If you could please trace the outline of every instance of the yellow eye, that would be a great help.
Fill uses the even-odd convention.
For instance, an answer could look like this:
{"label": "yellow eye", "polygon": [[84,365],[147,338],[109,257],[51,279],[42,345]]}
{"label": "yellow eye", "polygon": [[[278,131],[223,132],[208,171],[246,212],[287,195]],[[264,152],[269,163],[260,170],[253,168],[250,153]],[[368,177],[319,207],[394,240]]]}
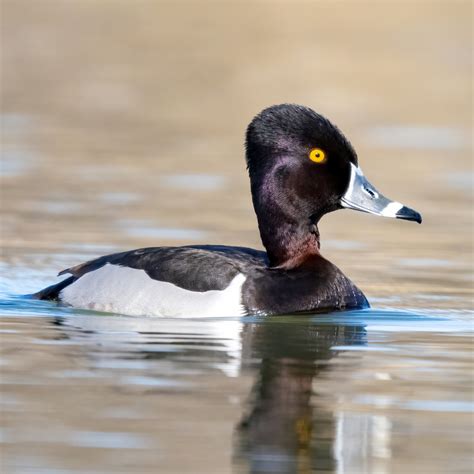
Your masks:
{"label": "yellow eye", "polygon": [[309,154],[309,158],[314,162],[320,164],[325,162],[326,160],[326,155],[324,151],[318,148],[315,148],[311,150]]}

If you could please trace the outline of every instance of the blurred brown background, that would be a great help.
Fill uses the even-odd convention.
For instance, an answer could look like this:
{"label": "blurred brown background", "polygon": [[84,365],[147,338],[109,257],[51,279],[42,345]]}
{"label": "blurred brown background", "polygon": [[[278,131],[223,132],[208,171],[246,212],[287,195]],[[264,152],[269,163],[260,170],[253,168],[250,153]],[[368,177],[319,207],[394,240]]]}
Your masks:
{"label": "blurred brown background", "polygon": [[[323,251],[372,295],[416,290],[459,292],[458,284],[444,280],[447,271],[456,274],[469,272],[472,227],[471,212],[471,1],[436,1],[190,2],[95,0],[2,0],[2,125],[3,153],[2,216],[5,259],[19,263],[34,253],[36,264],[60,265],[58,254],[63,253],[65,265],[73,264],[85,252],[95,255],[120,248],[201,242],[260,246],[244,162],[243,141],[245,126],[259,110],[274,103],[293,102],[309,105],[338,124],[355,146],[366,175],[383,193],[420,211],[425,219],[422,226],[344,211],[326,217],[322,223]],[[409,256],[429,263],[406,278],[406,268],[392,270]],[[450,263],[437,277],[433,282],[433,259]]]}

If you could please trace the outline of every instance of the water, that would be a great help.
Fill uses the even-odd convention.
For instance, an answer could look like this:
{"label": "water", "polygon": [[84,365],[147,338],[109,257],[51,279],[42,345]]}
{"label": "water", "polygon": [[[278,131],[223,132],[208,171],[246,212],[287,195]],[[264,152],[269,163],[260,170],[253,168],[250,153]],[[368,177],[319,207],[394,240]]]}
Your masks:
{"label": "water", "polygon": [[[22,298],[11,298],[2,302],[2,409],[4,424],[1,442],[12,472],[128,472],[250,472],[447,472],[468,472],[471,465],[471,326],[463,315],[432,315],[400,310],[366,310],[312,317],[181,319],[154,319],[95,314]],[[434,444],[444,447],[433,453]]]}
{"label": "water", "polygon": [[[471,111],[471,26],[468,2],[424,2],[422,9],[399,3],[338,2],[334,4],[256,2],[251,11],[245,4],[187,3],[185,11],[177,4],[157,2],[76,2],[5,0],[3,6],[1,211],[2,241],[0,292],[1,469],[13,473],[311,473],[465,473],[473,470],[472,415],[472,329],[473,293]],[[56,272],[99,255],[145,246],[220,243],[260,247],[243,158],[243,132],[252,115],[268,104],[288,101],[306,103],[332,118],[352,140],[366,175],[382,193],[422,212],[422,226],[345,211],[329,214],[321,223],[322,251],[367,294],[372,309],[324,315],[231,319],[200,319],[136,318],[77,310],[21,296],[57,281]]]}

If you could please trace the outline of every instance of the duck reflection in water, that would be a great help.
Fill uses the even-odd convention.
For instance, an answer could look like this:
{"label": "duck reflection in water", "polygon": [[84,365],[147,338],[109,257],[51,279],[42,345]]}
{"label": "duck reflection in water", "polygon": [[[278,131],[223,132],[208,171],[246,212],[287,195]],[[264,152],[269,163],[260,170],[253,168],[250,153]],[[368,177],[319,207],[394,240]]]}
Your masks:
{"label": "duck reflection in water", "polygon": [[333,472],[337,466],[335,451],[336,437],[336,421],[333,412],[318,401],[317,389],[319,377],[330,368],[327,362],[338,354],[333,346],[366,344],[366,332],[363,326],[325,325],[316,325],[310,321],[298,324],[274,321],[262,324],[248,324],[244,326],[243,337],[244,361],[261,360],[257,379],[254,384],[247,411],[236,428],[236,464],[253,473],[307,473],[321,471]]}
{"label": "duck reflection in water", "polygon": [[[68,339],[81,343],[75,349],[75,358],[80,352],[89,367],[99,371],[104,360],[109,367],[111,357],[123,381],[128,379],[130,361],[142,360],[138,373],[154,383],[132,388],[128,383],[120,388],[126,393],[163,395],[163,388],[158,384],[172,363],[173,373],[179,373],[184,364],[188,369],[191,363],[202,372],[216,374],[216,368],[232,378],[250,374],[254,377],[240,420],[234,428],[234,447],[233,462],[236,472],[277,473],[346,472],[343,465],[364,467],[371,448],[367,444],[375,432],[370,419],[363,415],[341,416],[331,408],[332,401],[318,395],[319,387],[325,386],[325,380],[335,368],[331,361],[341,353],[340,346],[368,345],[365,324],[336,324],[309,317],[274,317],[256,322],[249,322],[241,320],[185,322],[182,327],[170,322],[140,318],[102,317],[75,314],[73,318],[57,317],[53,324],[58,331],[57,339]],[[200,409],[208,403],[199,403],[194,406]],[[172,382],[174,378],[165,375],[167,381]]]}

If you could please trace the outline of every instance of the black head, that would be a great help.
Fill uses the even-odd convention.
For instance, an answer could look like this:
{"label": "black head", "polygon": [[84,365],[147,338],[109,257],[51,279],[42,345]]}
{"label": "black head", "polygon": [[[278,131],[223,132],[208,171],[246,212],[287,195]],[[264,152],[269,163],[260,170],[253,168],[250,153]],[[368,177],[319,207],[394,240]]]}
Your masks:
{"label": "black head", "polygon": [[278,196],[278,205],[294,219],[320,218],[325,213],[341,208],[340,201],[348,186],[351,172],[350,162],[357,166],[357,156],[354,149],[337,127],[324,117],[304,106],[289,104],[284,104],[267,108],[254,118],[248,127],[246,139],[247,161],[255,204],[260,201],[259,192],[274,193]]}
{"label": "black head", "polygon": [[283,104],[267,108],[254,118],[248,127],[246,138],[246,158],[250,176],[253,201],[259,223],[262,240],[273,263],[290,258],[305,241],[307,247],[315,246],[308,237],[308,233],[317,233],[316,224],[324,214],[344,207],[389,217],[393,217],[421,222],[421,216],[416,212],[384,197],[367,181],[359,167],[356,152],[340,130],[327,119],[307,107],[291,104]]}

